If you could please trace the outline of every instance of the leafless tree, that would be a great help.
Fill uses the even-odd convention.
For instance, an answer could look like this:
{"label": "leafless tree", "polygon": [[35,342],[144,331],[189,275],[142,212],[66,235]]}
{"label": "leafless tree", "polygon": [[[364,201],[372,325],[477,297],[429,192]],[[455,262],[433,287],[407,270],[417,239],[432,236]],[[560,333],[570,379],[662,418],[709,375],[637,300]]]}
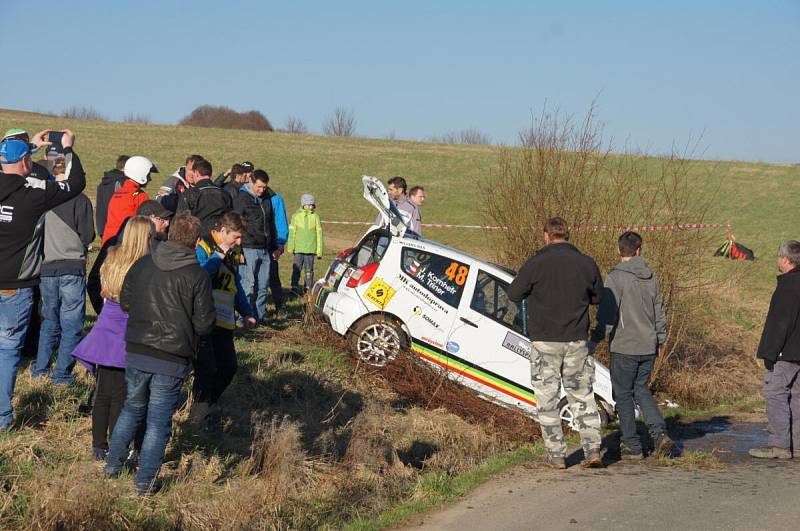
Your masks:
{"label": "leafless tree", "polygon": [[491,145],[491,138],[475,127],[471,127],[458,131],[452,131],[438,137],[432,137],[430,141],[450,144]]}
{"label": "leafless tree", "polygon": [[287,119],[284,127],[284,131],[289,133],[302,134],[308,134],[308,129],[304,121],[300,118],[293,115],[290,115]]}
{"label": "leafless tree", "polygon": [[65,109],[62,113],[62,117],[72,119],[86,120],[107,121],[107,117],[106,117],[92,107],[75,105]]}
{"label": "leafless tree", "polygon": [[334,113],[323,121],[322,128],[324,134],[330,136],[340,136],[347,137],[355,135],[356,120],[353,110],[340,106],[334,110]]}
{"label": "leafless tree", "polygon": [[139,113],[128,113],[122,118],[123,123],[147,124],[151,124],[152,122],[149,116],[145,114]]}

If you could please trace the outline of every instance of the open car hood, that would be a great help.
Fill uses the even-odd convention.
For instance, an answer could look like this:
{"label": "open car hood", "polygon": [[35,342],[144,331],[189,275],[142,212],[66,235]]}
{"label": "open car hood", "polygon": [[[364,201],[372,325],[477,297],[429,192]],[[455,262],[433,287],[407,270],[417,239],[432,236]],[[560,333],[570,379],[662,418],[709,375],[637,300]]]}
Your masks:
{"label": "open car hood", "polygon": [[382,226],[387,227],[393,236],[402,237],[408,228],[397,208],[390,201],[388,193],[380,179],[370,176],[362,176],[364,198],[379,212],[382,222]]}

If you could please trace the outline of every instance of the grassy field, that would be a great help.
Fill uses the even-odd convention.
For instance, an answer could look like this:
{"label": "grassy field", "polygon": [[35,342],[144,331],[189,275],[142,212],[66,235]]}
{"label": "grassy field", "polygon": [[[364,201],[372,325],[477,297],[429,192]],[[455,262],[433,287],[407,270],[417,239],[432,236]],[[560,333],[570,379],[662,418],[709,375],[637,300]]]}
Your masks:
{"label": "grassy field", "polygon": [[[107,482],[90,458],[90,419],[76,415],[77,404],[87,395],[88,378],[69,390],[29,379],[26,362],[20,372],[16,400],[19,428],[0,437],[0,528],[283,528],[338,527],[371,528],[394,524],[403,516],[456,496],[490,472],[535,456],[536,447],[498,432],[490,422],[470,422],[435,404],[412,403],[395,393],[390,382],[351,363],[340,342],[319,328],[279,324],[236,339],[242,365],[220,413],[206,430],[187,423],[185,410],[179,413],[164,468],[165,492],[143,501],[132,494],[129,480]],[[77,136],[76,147],[90,179],[85,193],[93,198],[96,184],[120,153],[148,155],[163,172],[149,186],[151,192],[192,153],[201,153],[215,165],[215,174],[236,161],[250,160],[271,174],[273,188],[285,196],[290,214],[298,205],[301,193],[314,193],[323,220],[370,221],[376,214],[361,196],[360,175],[369,174],[385,178],[399,174],[427,189],[424,222],[478,224],[486,222],[481,216],[480,181],[495,171],[500,148],[352,138],[345,138],[68,120],[30,113],[0,110],[0,129],[23,127],[32,133],[45,128],[72,128]],[[780,240],[800,236],[794,199],[800,191],[800,168],[786,165],[700,161],[693,167],[698,195],[707,194],[719,183],[721,187],[708,222],[731,222],[738,240],[754,249],[759,261],[724,264],[731,274],[747,269],[747,282],[718,294],[713,309],[719,334],[736,338],[742,350],[753,349],[774,282],[774,254]],[[425,236],[488,258],[493,256],[491,231],[427,228]],[[329,259],[358,238],[364,227],[325,226],[325,256]],[[299,320],[303,308],[295,301],[289,310]],[[282,260],[282,277],[288,281],[287,260]]]}

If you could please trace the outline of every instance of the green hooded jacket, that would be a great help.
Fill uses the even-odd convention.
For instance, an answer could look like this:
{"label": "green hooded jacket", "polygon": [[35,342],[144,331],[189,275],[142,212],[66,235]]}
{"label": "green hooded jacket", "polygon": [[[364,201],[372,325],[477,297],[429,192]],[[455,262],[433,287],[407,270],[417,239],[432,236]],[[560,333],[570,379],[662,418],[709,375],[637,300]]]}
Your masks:
{"label": "green hooded jacket", "polygon": [[287,251],[293,253],[314,254],[320,258],[322,257],[323,245],[323,240],[322,227],[319,215],[315,211],[299,208],[292,216],[289,227],[289,231],[287,243]]}

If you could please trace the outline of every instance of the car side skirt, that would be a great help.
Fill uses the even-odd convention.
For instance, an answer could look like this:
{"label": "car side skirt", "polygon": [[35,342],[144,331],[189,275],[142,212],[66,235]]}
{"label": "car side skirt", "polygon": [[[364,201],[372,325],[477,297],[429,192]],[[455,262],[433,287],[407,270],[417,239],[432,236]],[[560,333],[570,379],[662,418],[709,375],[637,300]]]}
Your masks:
{"label": "car side skirt", "polygon": [[477,383],[499,392],[513,399],[524,403],[530,406],[536,407],[536,399],[532,390],[523,387],[501,376],[486,370],[470,362],[432,345],[413,339],[411,349],[422,358],[431,363],[441,367],[449,371],[465,377]]}

